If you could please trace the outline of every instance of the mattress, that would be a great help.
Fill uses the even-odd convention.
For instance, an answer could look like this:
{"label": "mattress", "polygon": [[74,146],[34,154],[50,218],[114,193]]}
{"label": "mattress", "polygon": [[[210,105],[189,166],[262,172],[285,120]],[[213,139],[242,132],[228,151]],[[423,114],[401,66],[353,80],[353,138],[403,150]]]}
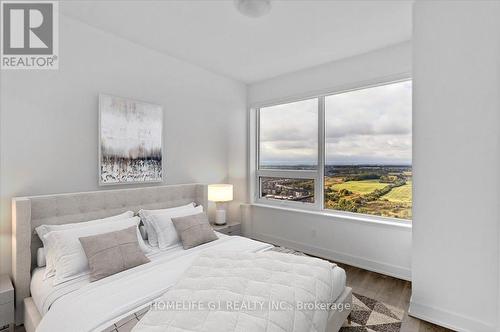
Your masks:
{"label": "mattress", "polygon": [[[333,278],[332,285],[332,299],[336,299],[332,302],[338,303],[342,303],[346,299],[341,299],[345,291],[346,283],[346,275],[345,271],[341,268],[337,266],[333,266],[333,270],[332,274]],[[137,324],[138,320],[141,320],[145,313],[149,310],[149,306],[145,307],[140,307],[132,313],[126,316],[120,317],[120,323],[115,325],[115,327],[122,326],[127,327],[122,330],[127,331]],[[106,328],[105,331],[114,330],[114,329],[110,323]],[[336,313],[336,311],[332,311],[330,314],[330,317]],[[121,332],[120,327],[116,331]]]}
{"label": "mattress", "polygon": [[333,299],[337,300],[340,296],[344,290],[346,286],[346,274],[345,270],[335,265],[333,268],[333,276],[332,295],[332,299]]}
{"label": "mattress", "polygon": [[[81,288],[90,283],[88,274],[59,285],[53,286],[53,278],[44,278],[45,271],[45,267],[40,268],[35,268],[32,274],[30,289],[33,300],[38,310],[42,316],[50,309],[51,304],[64,295]],[[333,269],[334,282],[333,289],[333,298],[336,299],[340,296],[346,284],[346,274],[344,270],[338,266],[334,266]],[[146,255],[152,260],[155,260],[161,257],[175,252],[183,250],[181,245],[170,248],[168,251],[163,252],[157,249],[153,249],[150,254]],[[221,235],[219,236],[223,237],[226,235]]]}
{"label": "mattress", "polygon": [[57,297],[58,292],[62,296],[86,285],[89,281],[85,282],[85,276],[67,282],[53,287],[53,277],[49,278],[44,278],[45,271],[45,267],[42,268],[36,268],[32,273],[30,288],[31,295],[35,304],[35,305],[42,316],[49,310],[53,298]]}
{"label": "mattress", "polygon": [[36,307],[40,313],[42,313],[43,303],[44,301],[53,289],[52,284],[48,281],[44,279],[45,266],[41,268],[37,267],[32,273],[30,285],[30,292]]}
{"label": "mattress", "polygon": [[[228,236],[218,233],[219,239],[192,249],[184,250],[181,245],[175,245],[165,251],[156,249],[147,254],[152,262],[91,283],[87,275],[53,287],[51,278],[44,279],[44,268],[38,268],[33,271],[31,283],[31,293],[36,306],[43,318],[39,326],[38,332],[53,331],[74,331],[75,326],[79,327],[78,331],[100,331],[118,320],[122,320],[157,299],[177,281],[180,276],[190,265],[193,260],[198,254],[212,250],[239,252],[260,252],[272,249],[271,245],[239,236]],[[332,297],[336,299],[340,296],[345,287],[346,277],[344,269],[334,266],[333,271],[333,290]],[[66,322],[71,322],[71,328],[65,327]],[[90,307],[88,303],[97,303]]]}
{"label": "mattress", "polygon": [[51,301],[50,310],[46,311],[40,323],[37,328],[37,332],[62,332],[66,331],[77,332],[101,331],[112,323],[128,315],[143,306],[147,305],[159,297],[175,284],[182,274],[201,253],[208,252],[259,252],[268,250],[273,247],[269,244],[238,236],[225,236],[218,233],[219,239],[191,249],[172,248],[167,252],[155,252],[151,254],[151,262],[96,281],[91,283],[80,284],[78,289],[70,291],[55,286],[51,294],[45,299],[44,310]]}
{"label": "mattress", "polygon": [[[203,253],[193,263],[176,284],[161,297],[141,320],[133,330],[138,332],[169,331],[197,332],[210,331],[268,331],[325,332],[330,312],[329,304],[334,303],[339,296],[333,289],[339,285],[335,282],[333,263],[316,258],[269,251],[262,253]],[[184,303],[197,304],[191,307],[178,307]]]}

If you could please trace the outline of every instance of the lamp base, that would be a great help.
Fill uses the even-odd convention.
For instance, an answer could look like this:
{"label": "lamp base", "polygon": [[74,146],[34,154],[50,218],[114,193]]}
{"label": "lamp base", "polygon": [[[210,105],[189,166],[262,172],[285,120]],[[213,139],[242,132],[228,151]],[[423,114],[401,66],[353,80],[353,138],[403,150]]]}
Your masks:
{"label": "lamp base", "polygon": [[218,225],[225,225],[226,223],[226,212],[223,205],[224,204],[216,203],[216,213],[215,224]]}

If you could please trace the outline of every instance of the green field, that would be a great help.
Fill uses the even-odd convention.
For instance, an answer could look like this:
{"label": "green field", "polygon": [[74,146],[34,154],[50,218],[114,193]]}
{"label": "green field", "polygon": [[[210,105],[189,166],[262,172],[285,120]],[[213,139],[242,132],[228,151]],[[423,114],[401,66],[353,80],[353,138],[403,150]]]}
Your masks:
{"label": "green field", "polygon": [[412,199],[412,183],[413,182],[409,181],[404,185],[396,188],[394,188],[387,194],[381,197],[384,199],[386,199],[392,202],[409,203],[411,203]]}
{"label": "green field", "polygon": [[[346,175],[339,174],[339,175],[325,177],[325,208],[330,209],[404,219],[412,219],[412,189],[411,172],[396,172],[380,171],[380,178],[376,179],[363,179],[357,180],[356,177],[361,177],[363,173],[356,173],[352,171]],[[369,176],[373,176],[372,172]]]}
{"label": "green field", "polygon": [[334,190],[339,190],[346,189],[354,193],[362,194],[366,194],[372,192],[377,189],[381,189],[388,185],[385,183],[381,183],[377,180],[363,180],[361,181],[351,181],[339,183],[334,185]]}

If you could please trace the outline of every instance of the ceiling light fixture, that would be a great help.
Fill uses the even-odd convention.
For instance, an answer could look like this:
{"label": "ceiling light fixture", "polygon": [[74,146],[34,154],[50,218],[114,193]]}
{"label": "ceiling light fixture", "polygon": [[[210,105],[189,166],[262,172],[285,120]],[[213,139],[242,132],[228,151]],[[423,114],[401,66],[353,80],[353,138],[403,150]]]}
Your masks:
{"label": "ceiling light fixture", "polygon": [[271,8],[271,0],[234,0],[234,3],[239,12],[245,16],[255,18],[263,16],[269,12]]}

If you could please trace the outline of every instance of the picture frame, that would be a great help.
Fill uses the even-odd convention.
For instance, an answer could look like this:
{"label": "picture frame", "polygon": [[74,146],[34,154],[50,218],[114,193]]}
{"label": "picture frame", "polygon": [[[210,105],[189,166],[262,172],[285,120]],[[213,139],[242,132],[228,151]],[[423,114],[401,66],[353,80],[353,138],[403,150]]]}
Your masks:
{"label": "picture frame", "polygon": [[156,183],[163,182],[164,176],[163,119],[163,109],[161,105],[128,98],[105,94],[99,94],[98,155],[98,171],[99,185],[103,186],[110,185]]}

